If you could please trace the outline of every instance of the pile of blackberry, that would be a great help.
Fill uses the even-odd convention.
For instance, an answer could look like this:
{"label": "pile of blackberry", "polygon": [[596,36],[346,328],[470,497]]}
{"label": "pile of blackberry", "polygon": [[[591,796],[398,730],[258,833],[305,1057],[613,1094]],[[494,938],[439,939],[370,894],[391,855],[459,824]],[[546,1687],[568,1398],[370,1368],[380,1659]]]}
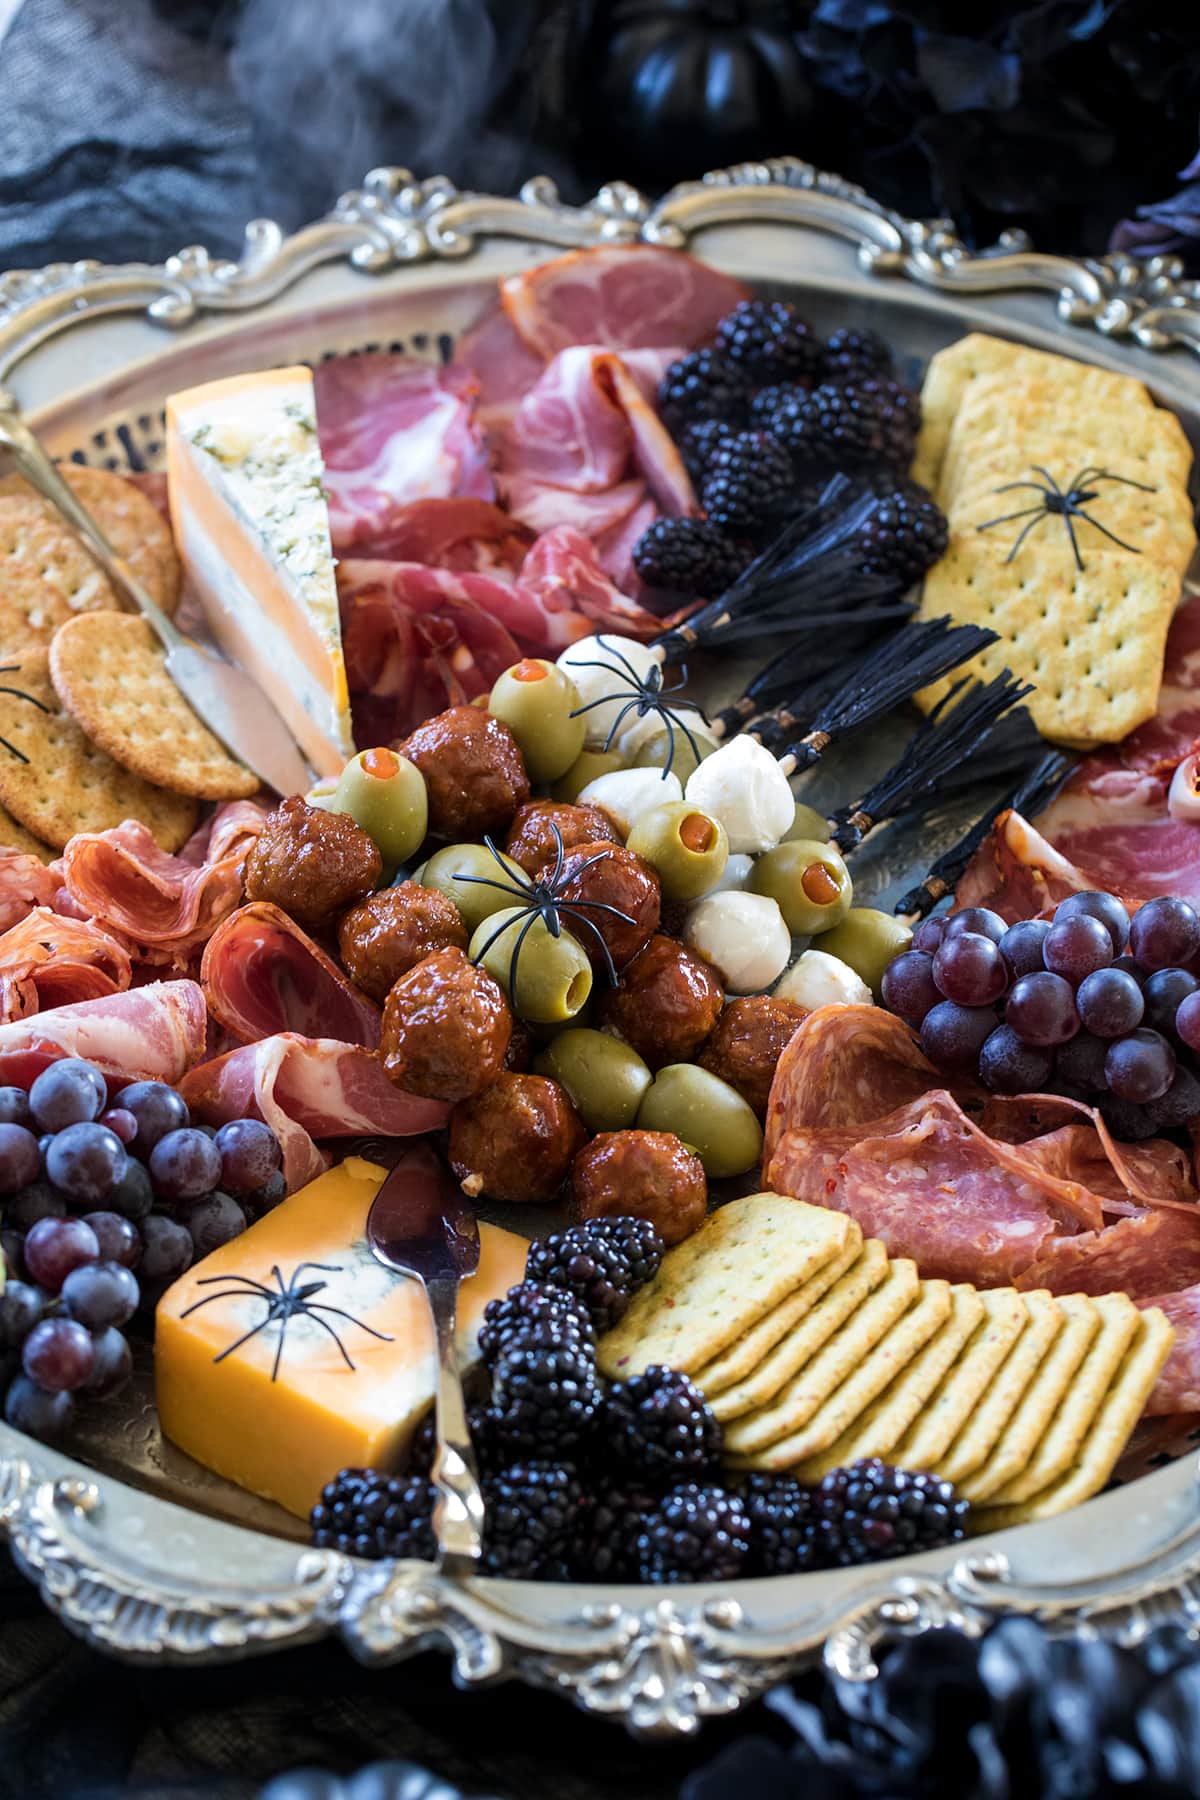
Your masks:
{"label": "pile of blackberry", "polygon": [[[903,477],[913,453],[920,417],[919,397],[894,379],[891,351],[875,333],[842,327],[823,342],[789,301],[752,299],[737,306],[718,323],[713,344],[690,352],[668,368],[659,389],[659,411],[680,449],[704,512],[704,519],[658,519],[639,540],[632,555],[640,577],[649,587],[709,600],[725,591],[754,557],[835,472],[850,473],[886,495],[913,487]],[[927,512],[903,504],[874,535],[888,538],[887,572],[915,581],[944,550],[944,520],[926,495]],[[867,547],[878,567],[878,544]]]}
{"label": "pile of blackberry", "polygon": [[[523,1282],[487,1305],[479,1339],[488,1392],[469,1407],[468,1420],[486,1502],[483,1571],[496,1577],[657,1584],[793,1573],[862,1563],[950,1543],[962,1537],[967,1506],[947,1483],[871,1461],[835,1470],[813,1489],[783,1475],[722,1476],[723,1428],[688,1375],[656,1364],[623,1380],[604,1383],[597,1371],[596,1339],[620,1321],[634,1296],[657,1272],[665,1247],[650,1223],[626,1216],[571,1227],[532,1244]],[[431,1414],[415,1435],[405,1474],[346,1469],[325,1489],[311,1518],[314,1545],[360,1556],[433,1558],[431,1470],[437,1435]]]}

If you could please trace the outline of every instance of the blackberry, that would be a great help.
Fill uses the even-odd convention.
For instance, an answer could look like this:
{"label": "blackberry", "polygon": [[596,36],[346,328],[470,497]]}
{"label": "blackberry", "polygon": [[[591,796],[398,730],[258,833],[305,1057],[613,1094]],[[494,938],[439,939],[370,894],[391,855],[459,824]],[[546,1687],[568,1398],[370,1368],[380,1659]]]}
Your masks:
{"label": "blackberry", "polygon": [[492,1429],[503,1454],[509,1458],[549,1456],[578,1447],[590,1432],[602,1402],[593,1348],[573,1343],[545,1344],[517,1336],[512,1338],[493,1365],[493,1404],[487,1416],[487,1428]]}
{"label": "blackberry", "polygon": [[969,1504],[957,1498],[953,1484],[927,1475],[908,1472],[873,1458],[830,1471],[813,1492],[818,1554],[824,1566],[847,1566],[939,1547],[962,1539]]}
{"label": "blackberry", "polygon": [[701,500],[707,516],[715,525],[737,533],[757,531],[778,515],[794,491],[795,475],[788,451],[768,430],[749,430],[735,433],[715,449],[707,463],[701,486]]}
{"label": "blackberry", "polygon": [[691,518],[660,518],[650,525],[634,547],[633,560],[641,579],[650,585],[691,596],[716,597],[736,579],[745,561],[735,545],[710,521]]}
{"label": "blackberry", "polygon": [[620,1320],[634,1294],[656,1274],[666,1248],[650,1221],[622,1215],[573,1226],[532,1243],[526,1266],[526,1279],[567,1290],[584,1302],[597,1333],[609,1331]]}
{"label": "blackberry", "polygon": [[751,1540],[751,1524],[741,1499],[720,1487],[686,1483],[672,1489],[645,1520],[637,1545],[638,1573],[645,1583],[664,1583],[731,1580],[747,1572]]}
{"label": "blackberry", "polygon": [[716,334],[716,346],[734,363],[744,368],[759,381],[801,380],[807,382],[815,373],[823,359],[823,345],[792,303],[779,300],[751,300],[738,305],[718,323]]}
{"label": "blackberry", "polygon": [[712,1469],[720,1461],[724,1434],[698,1387],[682,1372],[655,1364],[641,1374],[610,1386],[605,1401],[603,1421],[606,1448],[617,1464],[647,1474],[675,1478]]}
{"label": "blackberry", "polygon": [[800,1573],[818,1567],[816,1535],[816,1510],[814,1493],[791,1477],[766,1473],[753,1473],[745,1480],[743,1499],[751,1527],[751,1560],[753,1573],[767,1575]]}
{"label": "blackberry", "polygon": [[886,342],[873,331],[841,328],[831,333],[825,344],[821,364],[821,381],[829,383],[856,383],[880,375],[890,374],[893,366],[892,352]]}
{"label": "blackberry", "polygon": [[479,1351],[485,1364],[491,1366],[513,1338],[518,1336],[550,1343],[588,1346],[594,1344],[594,1335],[586,1307],[573,1295],[560,1288],[544,1287],[527,1280],[511,1288],[505,1297],[487,1302],[478,1336]]}
{"label": "blackberry", "polygon": [[861,382],[856,390],[864,402],[872,408],[881,434],[880,458],[891,467],[902,470],[911,462],[921,422],[920,398],[917,394],[891,378],[877,377]]}
{"label": "blackberry", "polygon": [[584,1494],[573,1466],[546,1460],[516,1463],[483,1480],[484,1520],[483,1571],[489,1575],[519,1579],[566,1579],[583,1512]]}
{"label": "blackberry", "polygon": [[659,411],[669,427],[702,419],[719,418],[734,424],[744,418],[748,408],[752,384],[746,372],[713,347],[690,352],[669,366],[662,379],[658,394]]}
{"label": "blackberry", "polygon": [[719,445],[733,435],[734,427],[723,420],[710,418],[697,421],[685,427],[679,437],[678,446],[684,461],[694,481],[701,479],[708,459]]}
{"label": "blackberry", "polygon": [[898,490],[884,497],[859,534],[858,542],[864,571],[894,576],[907,587],[917,580],[945,553],[948,542],[948,523],[935,502],[914,485],[913,491]]}
{"label": "blackberry", "polygon": [[638,1539],[647,1517],[657,1505],[661,1495],[650,1487],[633,1481],[600,1490],[592,1503],[576,1571],[579,1578],[597,1581],[636,1581],[638,1577]]}
{"label": "blackberry", "polygon": [[793,389],[788,392],[770,416],[769,431],[799,464],[823,463],[839,469],[854,469],[882,458],[885,434],[871,397],[862,397],[857,387],[822,384],[807,393]]}
{"label": "blackberry", "polygon": [[425,1477],[412,1475],[390,1475],[377,1470],[348,1468],[341,1471],[324,1489],[309,1518],[313,1545],[367,1558],[414,1558],[433,1562],[438,1551],[431,1521],[435,1490]]}

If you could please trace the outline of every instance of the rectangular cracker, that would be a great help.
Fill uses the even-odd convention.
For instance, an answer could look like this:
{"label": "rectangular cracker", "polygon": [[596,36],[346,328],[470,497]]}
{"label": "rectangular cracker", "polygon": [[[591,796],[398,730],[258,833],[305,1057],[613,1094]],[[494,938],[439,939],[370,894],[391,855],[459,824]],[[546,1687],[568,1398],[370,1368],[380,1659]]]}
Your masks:
{"label": "rectangular cracker", "polygon": [[982,1502],[1027,1466],[1099,1331],[1102,1315],[1095,1301],[1086,1295],[1060,1296],[1058,1303],[1063,1315],[1064,1325],[1052,1348],[1025,1391],[986,1460],[957,1484],[960,1496],[975,1504]]}
{"label": "rectangular cracker", "polygon": [[977,1330],[909,1430],[895,1445],[893,1459],[898,1466],[917,1471],[932,1469],[943,1456],[976,1407],[1028,1321],[1025,1297],[1015,1290],[1006,1288],[980,1292],[981,1318]]}
{"label": "rectangular cracker", "polygon": [[1079,1459],[1082,1446],[1140,1326],[1141,1313],[1122,1292],[1097,1297],[1094,1303],[1101,1316],[1100,1330],[1090,1346],[1078,1372],[1025,1468],[987,1497],[991,1506],[1025,1502],[1068,1472]]}
{"label": "rectangular cracker", "polygon": [[801,1463],[791,1472],[802,1482],[815,1483],[830,1469],[875,1456],[896,1460],[891,1452],[919,1414],[949,1370],[953,1367],[984,1316],[983,1302],[973,1286],[958,1283],[950,1288],[950,1315],[907,1366],[832,1445]]}
{"label": "rectangular cracker", "polygon": [[817,1302],[858,1260],[862,1247],[861,1230],[853,1220],[854,1228],[845,1250],[818,1272],[713,1360],[694,1374],[693,1379],[708,1398],[730,1387],[754,1371],[771,1349],[810,1313]]}
{"label": "rectangular cracker", "polygon": [[[1065,489],[1083,469],[1093,465],[1153,488],[1160,503],[1170,497],[1177,502],[1185,498],[1191,463],[1191,449],[1173,415],[1161,411],[1106,421],[1039,421],[1033,408],[1022,419],[1019,414],[1009,430],[972,437],[956,425],[947,448],[938,491],[939,504],[951,515],[963,504],[982,493],[993,493],[1001,482],[1028,477],[1034,465],[1042,465]],[[1124,488],[1119,481],[1100,484],[1098,500],[1086,504],[1101,517],[1106,516],[1113,496]],[[994,513],[1021,504],[1019,494],[1004,507],[993,506]]]}
{"label": "rectangular cracker", "polygon": [[915,1262],[908,1259],[891,1260],[881,1283],[784,1387],[766,1405],[732,1421],[725,1429],[725,1450],[736,1455],[749,1455],[796,1433],[856,1371],[869,1351],[879,1344],[920,1297],[921,1285]]}
{"label": "rectangular cracker", "polygon": [[967,1420],[931,1472],[957,1483],[984,1463],[1064,1327],[1064,1316],[1058,1302],[1045,1290],[1033,1290],[1022,1295],[1026,1317],[1022,1331]]}
{"label": "rectangular cracker", "polygon": [[[1116,548],[1103,533],[1108,530],[1144,557],[1163,564],[1183,577],[1197,546],[1192,504],[1183,487],[1165,485],[1159,479],[1152,492],[1120,483],[1085,483],[1085,490],[1095,495],[1072,521],[1086,573],[1094,552],[1113,552]],[[1030,464],[1039,455],[1036,448],[1032,454],[1018,450],[993,459],[990,471],[945,506],[952,534],[971,534],[986,526],[986,535],[1007,552],[1030,519],[1018,519],[992,526],[991,522],[1041,502],[1037,488],[1023,485],[1002,493],[1001,486],[1035,480]],[[1066,528],[1062,519],[1042,517],[1024,543],[1036,551],[1063,541]],[[1082,466],[1082,458],[1067,474],[1065,462],[1046,463],[1062,484]]]}
{"label": "rectangular cracker", "polygon": [[854,1371],[837,1384],[801,1427],[738,1462],[738,1466],[747,1466],[749,1462],[766,1469],[794,1469],[830,1447],[858,1421],[867,1407],[911,1365],[921,1350],[945,1324],[951,1314],[950,1283],[940,1280],[921,1281],[918,1298],[870,1350],[861,1346]]}
{"label": "rectangular cracker", "polygon": [[1174,1341],[1174,1330],[1161,1310],[1154,1308],[1141,1313],[1137,1332],[1105,1397],[1073,1468],[1029,1499],[1018,1504],[983,1506],[973,1515],[971,1529],[979,1534],[1058,1515],[1100,1492],[1107,1483],[1146,1404]]}
{"label": "rectangular cracker", "polygon": [[[888,1275],[889,1265],[885,1247],[877,1240],[868,1240],[851,1266],[747,1377],[710,1397],[711,1410],[723,1424],[765,1406],[859,1308]],[[702,1372],[696,1379],[707,1395]]]}
{"label": "rectangular cracker", "polygon": [[711,1215],[694,1235],[667,1252],[654,1280],[636,1295],[622,1321],[598,1346],[599,1369],[610,1379],[623,1379],[659,1363],[690,1373],[706,1364],[845,1249],[852,1235],[849,1217],[765,1191],[732,1201]]}

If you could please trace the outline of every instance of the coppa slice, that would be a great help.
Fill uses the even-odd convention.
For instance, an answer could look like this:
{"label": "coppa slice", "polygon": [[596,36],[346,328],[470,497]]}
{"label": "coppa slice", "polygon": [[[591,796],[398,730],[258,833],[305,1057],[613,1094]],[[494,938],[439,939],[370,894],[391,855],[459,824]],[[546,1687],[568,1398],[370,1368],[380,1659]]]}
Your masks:
{"label": "coppa slice", "polygon": [[336,774],[354,751],[322,459],[317,439],[312,377],[307,368],[298,367],[227,378],[172,396],[167,405],[167,443],[172,521],[185,568],[219,644],[257,680],[279,710],[318,774]]}
{"label": "coppa slice", "polygon": [[1021,1333],[981,1399],[939,1462],[930,1465],[931,1471],[940,1477],[957,1483],[984,1463],[1064,1329],[1065,1316],[1058,1302],[1042,1289],[1023,1295],[1027,1316]]}
{"label": "coppa slice", "polygon": [[842,1254],[829,1263],[793,1294],[746,1332],[724,1352],[693,1375],[693,1379],[710,1398],[733,1385],[756,1369],[770,1350],[811,1313],[814,1306],[859,1260],[862,1246],[861,1232],[856,1232]]}
{"label": "coppa slice", "polygon": [[977,1405],[1028,1321],[1026,1297],[1009,1288],[981,1292],[982,1319],[958,1361],[952,1366],[909,1431],[893,1447],[897,1465],[917,1471],[932,1468],[948,1448]]}

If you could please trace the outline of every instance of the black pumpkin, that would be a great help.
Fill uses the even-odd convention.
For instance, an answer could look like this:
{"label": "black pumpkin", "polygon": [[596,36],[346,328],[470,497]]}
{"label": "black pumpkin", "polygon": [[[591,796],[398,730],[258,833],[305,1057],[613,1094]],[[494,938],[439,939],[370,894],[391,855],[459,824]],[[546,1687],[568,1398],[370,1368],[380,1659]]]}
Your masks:
{"label": "black pumpkin", "polygon": [[591,161],[657,189],[724,163],[801,150],[812,107],[812,93],[796,38],[801,9],[782,0],[597,0],[580,73]]}

